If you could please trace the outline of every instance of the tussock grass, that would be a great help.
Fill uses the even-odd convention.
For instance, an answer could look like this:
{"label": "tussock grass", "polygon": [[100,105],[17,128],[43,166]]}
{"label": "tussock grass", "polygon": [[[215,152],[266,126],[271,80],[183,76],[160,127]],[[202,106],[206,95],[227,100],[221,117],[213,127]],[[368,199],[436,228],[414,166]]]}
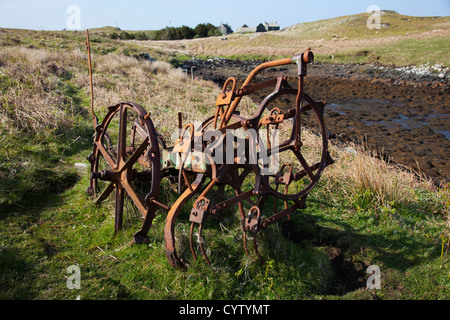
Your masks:
{"label": "tussock grass", "polygon": [[17,130],[32,133],[40,133],[50,130],[68,130],[75,125],[75,119],[79,111],[75,108],[73,99],[63,91],[66,90],[64,82],[71,78],[73,70],[79,68],[84,59],[78,50],[70,52],[59,53],[41,49],[32,49],[21,47],[6,47],[0,49],[0,89],[2,94],[0,108],[0,113],[2,117],[2,123],[11,130]]}
{"label": "tussock grass", "polygon": [[416,196],[417,190],[426,190],[430,192],[434,192],[436,187],[431,179],[422,174],[416,173],[405,167],[398,165],[394,165],[382,159],[375,153],[369,151],[360,146],[350,145],[343,148],[333,150],[338,160],[339,161],[327,170],[326,177],[332,184],[336,184],[352,197],[359,195],[369,196],[373,206],[386,206],[390,203],[413,203],[419,200]]}
{"label": "tussock grass", "polygon": [[111,73],[119,75],[131,75],[131,76],[142,73],[145,74],[168,74],[172,69],[170,64],[166,62],[162,61],[156,61],[152,62],[148,61],[140,61],[133,57],[117,54],[109,54],[104,56],[95,56],[96,60],[96,71],[101,74],[104,73]]}
{"label": "tussock grass", "polygon": [[[133,101],[143,106],[147,111],[151,112],[152,118],[158,130],[170,141],[173,132],[177,126],[176,120],[178,112],[183,112],[185,122],[191,122],[200,121],[213,113],[219,88],[212,83],[197,79],[193,79],[180,69],[173,68],[169,63],[162,61],[151,62],[147,61],[139,61],[133,58],[117,54],[109,54],[102,56],[94,55],[94,83],[95,109],[99,116],[105,113],[107,106],[123,101]],[[85,95],[89,94],[88,78],[80,75],[71,81],[81,88]]]}
{"label": "tussock grass", "polygon": [[[374,210],[375,215],[379,212],[391,210],[396,207],[413,207],[428,214],[439,214],[442,218],[447,219],[447,226],[450,226],[450,185],[444,185],[436,186],[432,179],[421,172],[416,172],[402,165],[392,163],[377,152],[370,150],[365,146],[354,142],[342,144],[329,141],[329,151],[335,163],[325,169],[321,179],[321,191],[325,192],[329,198],[333,199],[333,194],[345,195],[346,202],[360,210]],[[313,163],[319,159],[321,142],[320,136],[306,127],[302,127],[302,152],[309,163]],[[292,156],[290,160],[298,169],[302,169]]]}

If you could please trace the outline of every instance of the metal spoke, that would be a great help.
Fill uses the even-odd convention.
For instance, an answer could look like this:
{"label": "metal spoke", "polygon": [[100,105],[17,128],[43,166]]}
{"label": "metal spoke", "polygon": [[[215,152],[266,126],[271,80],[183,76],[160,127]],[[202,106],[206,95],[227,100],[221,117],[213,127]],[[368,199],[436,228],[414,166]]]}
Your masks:
{"label": "metal spoke", "polygon": [[110,167],[111,168],[115,168],[117,167],[117,163],[116,162],[105,148],[102,144],[101,142],[97,142],[96,144],[98,148],[98,149],[107,162]]}
{"label": "metal spoke", "polygon": [[149,144],[149,138],[147,137],[138,148],[119,170],[122,172],[132,167],[134,164],[139,158],[148,146]]}
{"label": "metal spoke", "polygon": [[117,233],[122,229],[123,219],[124,199],[125,194],[124,191],[123,186],[118,183],[116,183],[115,202],[115,233]]}
{"label": "metal spoke", "polygon": [[118,166],[120,162],[125,162],[126,149],[127,127],[127,108],[123,105],[121,105],[120,108],[119,126],[118,147],[118,152],[117,164]]}
{"label": "metal spoke", "polygon": [[137,208],[138,208],[144,218],[147,214],[147,210],[142,203],[132,187],[126,180],[122,180],[122,185],[125,189],[131,199]]}
{"label": "metal spoke", "polygon": [[312,182],[316,181],[316,178],[310,167],[307,162],[304,158],[302,154],[298,151],[294,151],[296,150],[293,151],[297,158],[300,162],[303,167],[312,181]]}
{"label": "metal spoke", "polygon": [[97,205],[98,204],[106,199],[111,193],[114,190],[115,186],[114,182],[111,182],[103,191],[101,195],[97,197],[98,198],[94,201]]}

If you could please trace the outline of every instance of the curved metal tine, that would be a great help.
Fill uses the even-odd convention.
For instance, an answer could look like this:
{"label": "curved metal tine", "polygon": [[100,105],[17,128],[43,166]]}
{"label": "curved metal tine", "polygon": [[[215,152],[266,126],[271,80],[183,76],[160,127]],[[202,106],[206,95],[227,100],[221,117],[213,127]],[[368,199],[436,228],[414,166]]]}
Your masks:
{"label": "curved metal tine", "polygon": [[194,261],[197,261],[197,257],[194,249],[193,236],[194,222],[191,222],[190,231],[189,242],[192,255],[193,255]]}
{"label": "curved metal tine", "polygon": [[[252,237],[252,242],[254,250],[259,259],[262,264],[264,261],[259,251],[257,241],[256,234],[253,234]],[[247,244],[246,246],[247,240],[247,236],[246,238],[247,233],[245,232],[244,231],[243,240],[244,251],[247,256],[250,256],[250,254],[247,248]]]}
{"label": "curved metal tine", "polygon": [[205,178],[204,174],[199,174],[195,180],[191,185],[193,190],[186,189],[183,194],[179,197],[171,207],[167,215],[166,219],[166,223],[164,229],[164,235],[166,243],[166,255],[171,266],[184,267],[184,262],[178,256],[175,244],[175,223],[183,205],[197,192],[199,188],[203,183]]}
{"label": "curved metal tine", "polygon": [[246,242],[247,242],[246,239],[246,232],[243,232],[243,243],[244,251],[247,256],[249,256],[249,253],[247,249]]}
{"label": "curved metal tine", "polygon": [[[264,263],[264,260],[261,255],[258,248],[257,239],[257,235],[258,233],[254,234],[253,235],[253,246],[256,253],[261,263]],[[268,195],[264,195],[257,201],[257,205],[259,208],[263,208],[264,206],[264,204],[267,199]]]}
{"label": "curved metal tine", "polygon": [[203,224],[200,224],[199,227],[198,233],[198,237],[200,249],[202,253],[203,257],[208,264],[209,265],[211,265],[210,261],[207,255],[203,245],[203,240],[202,236]]}
{"label": "curved metal tine", "polygon": [[253,237],[253,246],[256,253],[261,263],[264,263],[264,261],[260,254],[258,247],[257,240],[256,236],[258,235],[254,234]]}
{"label": "curved metal tine", "polygon": [[[205,249],[203,243],[202,233],[203,229],[203,224],[199,224],[198,231],[198,242],[200,250],[204,259],[208,264],[209,265],[211,265],[210,261],[208,257]],[[194,232],[194,228],[195,222],[191,222],[190,231],[189,242],[192,255],[193,255],[194,261],[198,261],[197,256],[195,252],[194,245],[194,238],[193,240]]]}

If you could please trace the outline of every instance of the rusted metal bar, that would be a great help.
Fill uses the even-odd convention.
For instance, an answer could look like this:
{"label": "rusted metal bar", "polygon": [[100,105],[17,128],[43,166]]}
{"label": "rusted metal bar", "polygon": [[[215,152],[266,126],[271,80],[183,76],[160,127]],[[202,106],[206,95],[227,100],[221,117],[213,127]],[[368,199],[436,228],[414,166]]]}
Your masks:
{"label": "rusted metal bar", "polygon": [[86,44],[88,53],[88,57],[89,77],[90,84],[91,104],[91,112],[93,119],[94,123],[94,127],[97,127],[98,123],[98,119],[96,115],[95,116],[94,105],[94,96],[93,81],[92,72],[91,53],[89,35],[89,31],[87,28],[86,33],[86,39],[87,37]]}
{"label": "rusted metal bar", "polygon": [[[259,73],[263,70],[268,68],[280,66],[290,64],[292,63],[292,58],[285,58],[287,59],[283,59],[267,62],[260,65],[251,72],[246,79],[241,87],[241,89],[250,84],[250,83],[258,73]],[[239,103],[240,103],[242,96],[237,96],[233,102],[232,103],[228,111],[225,115],[224,120],[221,124],[221,127],[227,125],[231,117]]]}
{"label": "rusted metal bar", "polygon": [[211,214],[216,214],[221,210],[225,209],[233,205],[241,202],[253,196],[253,189],[249,191],[245,192],[238,195],[232,198],[227,200],[220,203],[219,203],[210,209]]}

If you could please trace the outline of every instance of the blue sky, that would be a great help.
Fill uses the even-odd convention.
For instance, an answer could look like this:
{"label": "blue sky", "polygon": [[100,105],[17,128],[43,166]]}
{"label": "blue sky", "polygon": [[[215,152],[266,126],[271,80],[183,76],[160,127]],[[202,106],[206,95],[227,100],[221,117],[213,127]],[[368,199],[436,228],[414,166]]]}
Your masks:
{"label": "blue sky", "polygon": [[359,0],[340,0],[336,1],[326,0],[307,1],[273,0],[246,1],[242,0],[214,1],[208,0],[162,0],[154,1],[124,0],[95,1],[82,0],[0,0],[0,27],[45,30],[63,30],[71,13],[67,13],[67,8],[72,5],[80,7],[80,17],[81,29],[108,26],[114,26],[126,30],[151,30],[160,29],[166,26],[177,26],[186,25],[194,28],[198,23],[209,22],[217,25],[221,22],[228,22],[232,28],[236,29],[245,23],[250,26],[255,26],[261,22],[270,22],[277,21],[283,29],[296,23],[312,21],[365,12],[370,5],[376,5],[383,10],[394,10],[402,14],[417,16],[450,16],[450,0],[428,0],[424,1],[412,0]]}

